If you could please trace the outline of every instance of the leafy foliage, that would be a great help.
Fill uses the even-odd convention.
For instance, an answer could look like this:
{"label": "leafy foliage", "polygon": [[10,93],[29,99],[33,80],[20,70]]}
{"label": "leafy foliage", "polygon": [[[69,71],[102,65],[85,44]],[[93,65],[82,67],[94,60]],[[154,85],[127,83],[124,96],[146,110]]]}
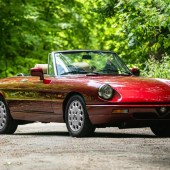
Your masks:
{"label": "leafy foliage", "polygon": [[80,15],[80,11],[82,7],[81,3],[75,0],[74,1],[70,0],[66,2],[62,0],[58,1],[50,0],[35,1],[29,0],[12,0],[14,1],[6,0],[0,0],[0,10],[2,15],[0,17],[0,24],[1,28],[0,35],[1,39],[0,43],[0,53],[1,65],[0,72],[2,77],[13,75],[19,72],[27,72],[27,69],[34,66],[34,64],[38,62],[41,63],[47,62],[47,56],[50,51],[55,50],[68,49],[81,48],[85,48],[90,41],[88,36],[89,32],[88,28],[84,22]]}
{"label": "leafy foliage", "polygon": [[[96,1],[90,0],[43,0],[39,1],[35,0],[0,0],[0,9],[1,13],[0,18],[0,35],[1,39],[0,44],[0,77],[5,77],[14,75],[19,72],[28,73],[30,68],[34,66],[35,63],[47,63],[47,54],[53,50],[80,49],[96,49],[111,50],[116,52],[130,65],[138,65],[141,69],[145,69],[145,64],[147,60],[150,64],[151,60],[158,62],[165,62],[164,56],[170,56],[170,5],[169,0],[100,0]],[[149,59],[150,55],[154,59]]]}
{"label": "leafy foliage", "polygon": [[170,79],[170,56],[164,55],[166,56],[163,56],[161,61],[156,60],[152,57],[145,63],[145,67],[142,73],[143,76],[153,77],[157,78],[155,77]]}
{"label": "leafy foliage", "polygon": [[112,32],[107,39],[114,39],[114,41],[110,43],[110,47],[113,46],[116,50],[119,53],[130,62],[137,60],[137,62],[143,62],[151,55],[156,59],[160,60],[165,53],[170,54],[170,15],[169,17],[170,9],[170,4],[169,0],[126,0],[107,0],[104,4],[94,10],[100,15],[100,20],[104,20],[108,27],[112,26]]}

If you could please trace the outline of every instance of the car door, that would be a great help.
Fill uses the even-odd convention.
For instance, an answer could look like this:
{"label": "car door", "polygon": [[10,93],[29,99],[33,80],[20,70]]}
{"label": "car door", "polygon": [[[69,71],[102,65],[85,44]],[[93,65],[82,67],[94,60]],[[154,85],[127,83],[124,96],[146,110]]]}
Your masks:
{"label": "car door", "polygon": [[6,91],[8,103],[12,116],[16,119],[27,120],[34,121],[38,121],[49,122],[54,118],[51,118],[55,116],[52,108],[51,99],[51,84],[45,82],[50,82],[51,78],[52,77],[47,77],[45,81],[40,80],[39,77],[25,76],[23,77],[16,77],[15,80],[9,89],[7,90]]}

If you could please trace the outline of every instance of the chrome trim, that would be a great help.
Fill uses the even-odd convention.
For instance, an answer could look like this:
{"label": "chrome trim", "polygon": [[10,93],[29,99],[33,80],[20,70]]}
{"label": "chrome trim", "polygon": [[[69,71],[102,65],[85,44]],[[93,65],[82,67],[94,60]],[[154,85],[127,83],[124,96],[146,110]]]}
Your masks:
{"label": "chrome trim", "polygon": [[86,104],[87,107],[166,107],[170,106],[170,104],[148,104],[150,105],[142,104],[128,104],[130,105],[124,104],[122,104],[118,105],[120,104],[110,105],[102,105],[98,104],[100,105],[95,104],[95,105]]}

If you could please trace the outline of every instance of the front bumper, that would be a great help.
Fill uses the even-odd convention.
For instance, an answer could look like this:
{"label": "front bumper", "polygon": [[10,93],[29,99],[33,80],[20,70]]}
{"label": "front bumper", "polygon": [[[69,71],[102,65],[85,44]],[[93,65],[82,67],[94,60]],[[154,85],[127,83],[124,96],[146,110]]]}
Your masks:
{"label": "front bumper", "polygon": [[[107,125],[117,124],[123,122],[135,122],[140,121],[145,122],[164,121],[170,121],[170,104],[165,104],[159,105],[155,104],[157,105],[86,105],[87,111],[89,115],[90,121],[91,119],[92,124],[96,125],[109,124]],[[166,108],[164,112],[161,112],[161,108]]]}

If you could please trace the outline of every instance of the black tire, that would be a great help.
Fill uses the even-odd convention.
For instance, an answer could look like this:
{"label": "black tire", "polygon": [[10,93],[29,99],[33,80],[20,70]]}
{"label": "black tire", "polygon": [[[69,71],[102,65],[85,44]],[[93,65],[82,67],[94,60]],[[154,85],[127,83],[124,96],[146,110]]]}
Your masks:
{"label": "black tire", "polygon": [[170,137],[170,125],[162,124],[160,125],[156,125],[151,127],[152,132],[158,137]]}
{"label": "black tire", "polygon": [[0,98],[0,134],[13,134],[16,130],[18,125],[15,120],[14,121],[12,117],[11,117],[9,109],[5,101],[1,96]]}
{"label": "black tire", "polygon": [[65,119],[66,125],[70,135],[74,137],[85,137],[90,136],[94,134],[95,128],[91,123],[89,119],[85,104],[85,103],[82,97],[78,95],[73,95],[68,101],[66,106],[65,115]]}

